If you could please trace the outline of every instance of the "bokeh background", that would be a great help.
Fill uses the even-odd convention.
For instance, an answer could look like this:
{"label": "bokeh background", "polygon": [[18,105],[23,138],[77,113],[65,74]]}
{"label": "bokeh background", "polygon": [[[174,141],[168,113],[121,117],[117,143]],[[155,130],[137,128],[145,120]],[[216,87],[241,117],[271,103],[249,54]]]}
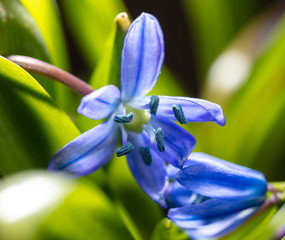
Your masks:
{"label": "bokeh background", "polygon": [[[14,54],[26,55],[49,62],[76,75],[96,88],[112,83],[120,86],[120,60],[125,32],[113,21],[118,13],[126,11],[132,21],[143,11],[155,15],[162,27],[165,38],[165,62],[156,86],[150,94],[198,97],[218,103],[222,106],[227,120],[226,126],[222,127],[212,123],[193,123],[183,126],[193,134],[197,140],[195,151],[205,152],[220,158],[256,169],[264,173],[268,181],[284,181],[285,141],[285,2],[281,0],[235,0],[135,0],[0,0],[0,54],[4,56]],[[67,143],[83,132],[97,125],[99,121],[89,120],[75,112],[82,96],[60,84],[36,74],[30,75],[4,58],[0,58],[0,177],[0,204],[7,204],[4,211],[0,207],[0,239],[83,239],[137,239],[150,239],[155,240],[188,239],[182,232],[164,218],[166,214],[142,192],[130,173],[124,158],[114,158],[103,168],[83,178],[69,181],[50,177],[46,171],[50,158]],[[280,210],[273,208],[239,232],[225,239],[269,239],[284,222],[285,207]],[[11,195],[3,195],[7,189],[14,189]],[[26,172],[36,168],[38,172]],[[26,182],[18,188],[12,188]]]}

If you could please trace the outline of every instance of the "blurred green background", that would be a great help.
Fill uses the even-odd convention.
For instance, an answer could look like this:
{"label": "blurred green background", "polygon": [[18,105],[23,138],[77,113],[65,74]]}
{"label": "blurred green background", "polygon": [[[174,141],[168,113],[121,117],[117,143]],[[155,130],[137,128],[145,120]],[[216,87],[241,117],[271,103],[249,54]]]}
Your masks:
{"label": "blurred green background", "polygon": [[[0,54],[4,56],[12,54],[20,54],[34,57],[49,62],[74,74],[97,88],[110,83],[120,85],[120,59],[125,33],[114,21],[117,14],[126,11],[132,21],[142,12],[147,12],[156,16],[162,27],[165,38],[165,63],[157,84],[151,94],[198,97],[218,103],[222,106],[227,120],[226,126],[221,127],[213,123],[190,123],[185,126],[197,139],[196,151],[202,151],[223,159],[254,168],[264,173],[268,181],[284,181],[285,141],[285,127],[283,123],[285,115],[285,2],[281,0],[238,1],[222,0],[143,0],[132,1],[128,0],[0,0]],[[0,174],[7,183],[3,184],[0,193],[4,191],[13,175],[29,169],[45,169],[54,153],[82,132],[94,127],[98,122],[86,118],[77,114],[76,110],[81,97],[68,88],[36,74],[29,75],[20,68],[1,57],[0,62]],[[113,158],[107,166],[88,176],[73,181],[85,190],[74,190],[98,200],[108,214],[102,220],[102,213],[96,213],[96,207],[84,199],[68,197],[69,204],[63,204],[49,219],[45,219],[33,237],[37,239],[73,239],[69,236],[79,236],[89,231],[94,232],[88,225],[100,221],[106,222],[105,226],[96,226],[103,229],[103,239],[114,239],[114,231],[119,231],[123,239],[186,239],[185,235],[164,219],[165,213],[142,192],[129,172],[125,159]],[[86,207],[83,212],[92,212],[91,217],[74,210],[74,216],[66,214],[81,205]],[[72,218],[81,220],[87,227],[75,228],[80,222],[72,222]],[[67,216],[60,219],[61,225],[53,225],[53,219],[59,216]],[[5,219],[0,219],[0,228],[10,226]],[[72,231],[61,232],[61,227],[66,223]],[[257,236],[262,237],[266,227],[257,229]],[[11,231],[6,231],[0,239],[9,239]],[[278,227],[272,219],[271,232]],[[270,225],[271,218],[267,217],[266,224]],[[101,198],[108,199],[106,204],[102,203]],[[91,240],[97,235],[88,234]],[[114,218],[109,212],[116,212]],[[32,239],[28,232],[26,239]]]}

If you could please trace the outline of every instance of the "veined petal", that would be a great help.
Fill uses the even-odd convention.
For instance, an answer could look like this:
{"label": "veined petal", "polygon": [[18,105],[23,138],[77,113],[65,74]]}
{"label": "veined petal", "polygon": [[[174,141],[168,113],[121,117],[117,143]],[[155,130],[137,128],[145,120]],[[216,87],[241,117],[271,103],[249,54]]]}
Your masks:
{"label": "veined petal", "polygon": [[164,134],[164,140],[165,150],[162,152],[157,152],[165,161],[174,166],[178,168],[181,168],[191,152],[194,149],[196,141],[194,137],[180,126],[166,119],[157,116],[153,116],[150,121],[150,124],[156,129],[161,128]]}
{"label": "veined petal", "polygon": [[177,181],[173,181],[175,182],[170,183],[167,189],[166,195],[167,199],[167,204],[169,208],[174,208],[195,204],[200,204],[210,198],[208,198],[193,192],[179,184]]}
{"label": "veined petal", "polygon": [[122,95],[122,100],[127,101],[136,98],[140,98],[144,96],[152,89],[156,82],[160,72],[164,57],[164,43],[163,34],[159,23],[155,17],[146,13],[142,13],[132,24],[125,39],[124,46],[122,53],[121,85]]}
{"label": "veined petal", "polygon": [[[226,122],[222,109],[218,104],[213,103],[206,100],[195,98],[181,97],[159,96],[159,104],[158,109],[156,115],[161,116],[174,121],[177,121],[173,112],[172,107],[174,105],[181,105],[185,117],[188,122],[200,122],[213,121],[219,125],[224,126]],[[145,104],[150,102],[150,96],[146,96],[143,101]]]}
{"label": "veined petal", "polygon": [[219,199],[237,201],[237,200],[258,198],[266,195],[267,183],[263,174],[255,170],[225,161],[203,153],[192,153],[181,170],[176,176],[177,181],[182,185],[192,191],[208,197]]}
{"label": "veined petal", "polygon": [[[171,220],[175,220],[182,228],[191,228],[195,227],[200,226],[203,222],[217,219],[224,216],[233,214],[240,211],[253,207],[259,207],[265,201],[265,195],[264,197],[256,199],[237,201],[229,201],[214,199],[210,199],[200,204],[184,206],[185,207],[174,208],[169,210],[168,216]],[[184,221],[192,221],[192,223],[186,223]]]}
{"label": "veined petal", "polygon": [[[128,140],[134,145],[135,149],[127,155],[127,159],[129,167],[131,171],[137,182],[146,194],[148,194],[152,199],[163,207],[166,208],[165,194],[166,188],[168,184],[168,179],[165,168],[165,164],[161,158],[157,156],[153,150],[150,142],[148,138],[144,133],[140,134],[132,133],[134,132],[128,132]],[[150,147],[150,152],[152,156],[152,161],[150,165],[144,162],[140,153],[140,147]]]}
{"label": "veined petal", "polygon": [[260,207],[250,207],[252,208],[245,209],[241,211],[231,215],[226,216],[222,218],[217,219],[214,221],[206,223],[200,226],[196,229],[192,229],[185,232],[193,239],[210,238],[218,238],[224,236],[237,228],[255,213],[259,208]]}
{"label": "veined petal", "polygon": [[78,112],[83,115],[89,118],[96,120],[105,118],[112,114],[117,107],[120,102],[120,99],[121,95],[120,91],[116,86],[112,85],[107,85],[93,92],[82,98],[80,106],[78,108]]}
{"label": "veined petal", "polygon": [[116,147],[118,139],[118,129],[117,124],[114,123],[112,119],[109,120],[82,134],[69,143],[56,153],[52,158],[49,165],[48,170],[54,172],[61,171],[78,177],[86,175],[98,169],[107,163],[112,156]]}
{"label": "veined petal", "polygon": [[210,199],[200,204],[194,205],[190,205],[186,207],[175,208],[169,210],[168,217],[173,221],[180,227],[186,230],[188,229],[187,233],[192,237],[200,239],[206,237],[219,237],[229,232],[240,225],[254,213],[257,211],[263,202],[262,200],[246,201],[239,201],[235,202]]}

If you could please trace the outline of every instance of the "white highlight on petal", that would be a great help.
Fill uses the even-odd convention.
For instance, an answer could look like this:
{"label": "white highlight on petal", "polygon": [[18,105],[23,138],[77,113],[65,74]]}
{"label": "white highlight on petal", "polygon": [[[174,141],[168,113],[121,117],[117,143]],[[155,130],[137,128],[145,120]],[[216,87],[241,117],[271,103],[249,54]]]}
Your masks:
{"label": "white highlight on petal", "polygon": [[149,137],[151,143],[153,144],[155,141],[155,134],[154,130],[155,131],[153,127],[152,128],[151,124],[147,123],[149,124],[143,126],[143,130],[146,132]]}

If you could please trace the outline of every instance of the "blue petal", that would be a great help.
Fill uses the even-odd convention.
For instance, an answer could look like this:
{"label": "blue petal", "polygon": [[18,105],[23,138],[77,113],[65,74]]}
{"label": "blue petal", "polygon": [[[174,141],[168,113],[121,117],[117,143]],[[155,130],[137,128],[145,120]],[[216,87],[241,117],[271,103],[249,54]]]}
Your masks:
{"label": "blue petal", "polygon": [[[127,155],[128,164],[131,171],[137,182],[146,194],[148,194],[152,199],[163,207],[166,208],[165,194],[166,188],[168,184],[168,179],[165,168],[165,164],[163,160],[153,151],[153,147],[150,142],[148,138],[144,133],[140,134],[136,134],[129,131],[129,136],[128,140],[135,146],[135,149]],[[139,151],[140,147],[146,147],[146,146],[150,148],[150,150],[152,157],[152,162],[150,165],[146,165],[142,158]]]}
{"label": "blue petal", "polygon": [[210,221],[202,225],[195,229],[192,229],[185,232],[193,239],[212,238],[219,238],[231,232],[237,228],[253,215],[259,208],[260,207],[252,207],[236,213],[217,219],[214,220],[216,221]]}
{"label": "blue petal", "polygon": [[176,181],[175,181],[171,183],[170,183],[167,189],[166,195],[167,199],[167,204],[169,208],[173,208],[185,206],[193,204],[199,204],[207,200],[208,198],[195,193],[194,193],[181,185]]}
{"label": "blue petal", "polygon": [[121,83],[122,97],[124,101],[130,100],[134,98],[140,98],[144,96],[152,89],[156,82],[160,72],[164,57],[164,43],[162,30],[156,18],[150,14],[142,13],[132,24],[125,39],[122,55]]}
{"label": "blue petal", "polygon": [[192,191],[208,197],[219,199],[236,201],[238,200],[263,197],[266,194],[267,184],[263,174],[255,170],[225,161],[203,153],[192,153],[188,159],[182,169],[176,176],[177,181],[182,185]]}
{"label": "blue petal", "polygon": [[181,168],[191,152],[194,149],[196,141],[194,137],[180,126],[166,119],[157,116],[153,116],[150,121],[150,123],[155,129],[162,128],[164,135],[164,139],[165,151],[158,153],[162,158],[170,164],[178,168]]}
{"label": "blue petal", "polygon": [[183,228],[191,228],[198,227],[210,221],[214,221],[217,219],[222,218],[227,216],[252,207],[260,207],[264,201],[265,197],[255,199],[251,200],[233,201],[229,201],[213,199],[208,200],[200,204],[184,206],[185,207],[174,208],[169,210],[168,217],[176,223]]}
{"label": "blue petal", "polygon": [[174,180],[176,175],[180,169],[181,168],[177,168],[170,164],[166,167],[167,174],[169,178],[169,179]]}
{"label": "blue petal", "polygon": [[48,170],[54,172],[61,171],[78,177],[86,175],[98,169],[107,163],[112,156],[116,147],[118,139],[118,132],[117,125],[111,119],[82,134],[69,143],[56,153],[51,160],[49,165]]}
{"label": "blue petal", "polygon": [[239,201],[235,202],[227,201],[215,200],[211,199],[204,202],[202,204],[194,205],[172,209],[168,212],[168,217],[173,221],[180,227],[186,230],[188,229],[187,233],[194,238],[200,239],[206,237],[219,237],[226,234],[233,230],[240,225],[257,211],[263,202],[264,200],[261,199],[252,201]]}
{"label": "blue petal", "polygon": [[197,239],[211,237],[220,237],[228,233],[236,228],[240,225],[247,219],[255,213],[259,208],[263,201],[262,200],[254,201],[242,201],[232,202],[216,200],[209,200],[201,204],[184,207],[173,209],[169,211],[168,217],[173,221],[180,227],[186,230],[188,229],[187,233],[193,238]]}
{"label": "blue petal", "polygon": [[[196,98],[180,97],[158,96],[160,100],[159,99],[159,104],[158,109],[156,114],[174,121],[176,121],[172,108],[173,105],[179,105],[182,107],[185,117],[188,122],[200,122],[213,121],[219,125],[224,126],[226,122],[222,109],[219,105],[205,100]],[[146,96],[143,100],[145,104],[150,102],[150,96]]]}
{"label": "blue petal", "polygon": [[89,118],[96,120],[105,118],[112,114],[115,110],[120,102],[120,96],[121,98],[120,90],[115,86],[111,85],[107,85],[93,92],[82,98],[80,106],[78,108],[78,112],[83,115]]}

